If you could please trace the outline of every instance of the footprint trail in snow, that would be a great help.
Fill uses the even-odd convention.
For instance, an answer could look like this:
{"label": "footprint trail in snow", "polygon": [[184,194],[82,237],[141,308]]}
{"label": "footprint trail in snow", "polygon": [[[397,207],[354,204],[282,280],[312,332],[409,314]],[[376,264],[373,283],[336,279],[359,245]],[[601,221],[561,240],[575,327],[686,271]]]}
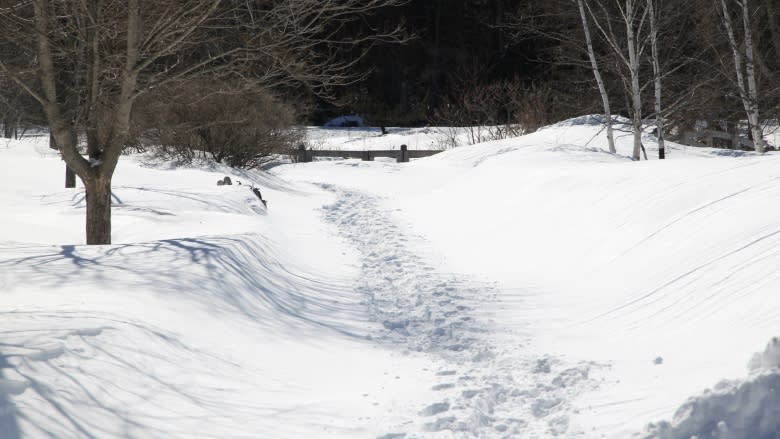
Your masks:
{"label": "footprint trail in snow", "polygon": [[571,399],[596,385],[588,373],[597,365],[590,363],[569,364],[557,358],[532,356],[517,345],[511,348],[494,342],[497,328],[492,326],[485,312],[480,312],[480,303],[496,300],[499,292],[495,286],[470,280],[458,275],[442,273],[410,248],[409,242],[419,238],[409,234],[395,222],[391,214],[380,207],[377,199],[369,195],[323,184],[323,188],[337,193],[337,202],[323,207],[325,220],[336,226],[342,236],[359,251],[363,262],[357,288],[366,296],[366,304],[373,319],[382,325],[372,337],[375,341],[438,357],[446,367],[431,372],[431,387],[440,397],[419,406],[418,417],[380,437],[408,439],[446,433],[455,437],[574,437],[583,435],[570,426],[568,414],[574,410]]}

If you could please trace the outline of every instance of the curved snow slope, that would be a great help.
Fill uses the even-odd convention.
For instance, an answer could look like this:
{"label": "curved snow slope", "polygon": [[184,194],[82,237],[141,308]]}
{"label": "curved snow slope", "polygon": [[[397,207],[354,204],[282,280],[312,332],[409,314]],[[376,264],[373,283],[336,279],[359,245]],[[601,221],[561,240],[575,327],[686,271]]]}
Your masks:
{"label": "curved snow slope", "polygon": [[[456,150],[431,160],[467,168],[445,187],[409,201],[420,229],[437,244],[452,266],[500,281],[508,290],[502,312],[505,323],[532,330],[539,347],[578,357],[612,363],[602,393],[584,398],[579,422],[619,437],[660,416],[668,417],[684,399],[724,379],[745,376],[747,359],[779,331],[780,241],[780,156],[774,154],[762,157],[727,157],[692,155],[676,147],[667,161],[629,162],[580,145],[597,131],[590,127],[566,126],[548,129],[514,142]],[[663,357],[663,365],[654,365],[653,358]]]}
{"label": "curved snow slope", "polygon": [[[780,330],[777,317],[780,307],[780,209],[780,156],[718,157],[672,150],[668,161],[628,162],[580,145],[597,130],[577,126],[548,129],[518,141],[454,151],[432,159],[466,168],[445,187],[408,201],[419,228],[437,244],[452,266],[499,281],[508,289],[501,311],[504,322],[532,331],[540,348],[613,364],[601,393],[584,398],[580,422],[620,436],[659,416],[668,417],[686,398],[724,379],[745,376],[747,359]],[[654,365],[655,357],[663,357],[663,365]]]}
{"label": "curved snow slope", "polygon": [[[322,206],[335,202],[333,194],[305,182],[327,183],[385,199],[378,212],[392,212],[387,222],[404,228],[409,253],[421,254],[430,268],[496,284],[474,315],[492,325],[496,351],[511,351],[521,367],[547,355],[573,363],[585,361],[599,388],[564,404],[572,409],[563,436],[626,438],[650,422],[670,418],[685,400],[724,379],[744,379],[749,358],[778,332],[780,243],[780,155],[731,154],[671,145],[668,161],[628,161],[631,138],[621,136],[618,156],[606,153],[603,135],[588,117],[558,124],[520,138],[459,148],[407,164],[348,160],[279,166],[272,174],[234,173],[216,166],[166,167],[137,157],[123,157],[114,180],[114,246],[86,248],[83,243],[84,189],[62,190],[63,164],[42,142],[0,142],[0,434],[1,438],[74,437],[190,438],[196,437],[385,437],[418,417],[421,401],[435,401],[431,378],[441,363],[427,355],[408,355],[364,337],[377,329],[356,279],[364,262],[323,218]],[[744,383],[718,387],[712,399],[688,406],[730,408],[734,398],[725,393],[765,396],[765,383],[776,383],[775,376],[758,374]],[[271,211],[266,211],[246,186],[215,186],[223,175],[260,185]],[[689,426],[719,418],[714,408],[664,432],[675,439],[691,432]],[[644,139],[651,158],[657,154],[651,138]],[[458,436],[445,428],[437,437]],[[536,414],[519,411],[518,420]],[[516,382],[518,390],[534,383]]]}
{"label": "curved snow slope", "polygon": [[[431,363],[396,351],[379,349],[364,337],[373,329],[362,295],[351,289],[358,265],[354,251],[333,237],[336,233],[319,220],[319,207],[332,201],[332,194],[307,185],[293,185],[260,173],[237,173],[218,167],[169,168],[141,158],[123,156],[114,179],[114,246],[83,246],[84,188],[63,189],[64,166],[47,147],[46,139],[0,142],[0,409],[0,438],[228,438],[374,437],[384,433],[383,426],[401,423],[418,409],[407,402],[429,392],[419,376]],[[247,186],[215,186],[224,175],[260,186],[273,211],[270,215]]]}
{"label": "curved snow slope", "polygon": [[402,219],[423,236],[452,270],[497,282],[503,292],[499,303],[493,305],[497,324],[533,338],[535,350],[603,363],[601,391],[582,396],[570,430],[592,431],[618,438],[628,437],[652,420],[669,419],[686,398],[716,384],[720,379],[745,377],[747,360],[780,330],[777,317],[780,312],[780,156],[776,152],[762,156],[671,145],[667,161],[657,161],[657,147],[650,136],[643,139],[652,161],[630,162],[631,137],[622,132],[617,155],[607,153],[604,133],[586,117],[559,124],[521,138],[457,148],[406,166],[384,163],[371,164],[352,161],[283,170],[283,175],[305,179],[323,179],[384,194]]}

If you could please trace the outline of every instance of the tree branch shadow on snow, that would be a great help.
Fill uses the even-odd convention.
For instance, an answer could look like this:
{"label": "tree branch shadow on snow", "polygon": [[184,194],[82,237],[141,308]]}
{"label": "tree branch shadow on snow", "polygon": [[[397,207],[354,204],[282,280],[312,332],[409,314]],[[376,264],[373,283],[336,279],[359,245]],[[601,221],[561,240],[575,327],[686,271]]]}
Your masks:
{"label": "tree branch shadow on snow", "polygon": [[16,407],[9,398],[10,390],[3,373],[3,369],[10,367],[5,358],[0,352],[0,437],[4,439],[20,439],[21,435],[16,417]]}
{"label": "tree branch shadow on snow", "polygon": [[[256,386],[259,372],[188,343],[177,334],[115,311],[90,311],[89,303],[72,310],[11,310],[0,313],[0,318],[10,330],[0,331],[0,348],[14,350],[9,360],[14,371],[29,384],[14,418],[0,418],[0,438],[18,439],[18,420],[33,433],[46,437],[134,437],[182,439],[192,437],[194,432],[181,426],[197,425],[213,417],[220,433],[198,432],[198,437],[250,437],[262,433],[247,431],[245,426],[233,426],[226,420],[238,418],[296,419],[294,423],[320,421],[295,418],[296,407],[252,401],[232,397],[231,389]],[[364,307],[347,287],[350,280],[308,274],[303,266],[284,260],[269,239],[254,234],[227,237],[177,239],[108,247],[78,246],[28,246],[9,249],[13,257],[0,257],[0,273],[9,293],[42,287],[63,294],[86,287],[105,294],[147,297],[151,295],[176,295],[181,303],[202,305],[218,318],[240,323],[242,318],[251,319],[261,338],[265,330],[314,345],[329,336],[362,338],[360,320],[365,318]],[[53,342],[63,345],[57,353],[33,360],[30,353]],[[176,409],[159,411],[159,404],[176,400]],[[98,330],[72,330],[89,326]],[[128,407],[127,401],[144,401]],[[5,402],[0,393],[0,407]]]}
{"label": "tree branch shadow on snow", "polygon": [[234,237],[184,238],[98,248],[68,245],[48,247],[27,247],[15,250],[19,256],[0,259],[0,270],[8,287],[38,285],[52,287],[65,285],[75,287],[83,283],[90,288],[101,287],[109,294],[132,294],[136,291],[146,290],[161,294],[173,294],[202,305],[215,312],[229,317],[240,315],[277,332],[282,331],[295,338],[324,330],[343,335],[362,338],[358,328],[364,309],[355,295],[349,292],[348,279],[329,279],[324,274],[320,277],[307,273],[305,267],[291,266],[292,262],[281,260],[268,238],[255,235],[240,235]]}
{"label": "tree branch shadow on snow", "polygon": [[[188,345],[156,328],[135,322],[115,322],[106,332],[115,336],[97,337],[98,333],[87,334],[69,333],[68,348],[55,357],[42,361],[15,355],[13,367],[26,384],[26,397],[17,407],[11,404],[11,413],[24,422],[33,437],[67,437],[93,439],[109,437],[124,438],[174,439],[240,437],[258,437],[260,431],[248,431],[246,425],[233,425],[236,413],[243,419],[261,418],[275,420],[298,407],[266,406],[260,401],[236,400],[231,392],[234,388],[253,385],[258,378],[256,374],[247,374],[243,366]],[[16,419],[0,417],[0,439],[21,439]],[[56,328],[37,331],[57,339],[63,338]],[[196,426],[203,422],[210,427],[208,432]],[[66,317],[81,320],[86,313]],[[62,364],[56,359],[61,355],[69,356]]]}

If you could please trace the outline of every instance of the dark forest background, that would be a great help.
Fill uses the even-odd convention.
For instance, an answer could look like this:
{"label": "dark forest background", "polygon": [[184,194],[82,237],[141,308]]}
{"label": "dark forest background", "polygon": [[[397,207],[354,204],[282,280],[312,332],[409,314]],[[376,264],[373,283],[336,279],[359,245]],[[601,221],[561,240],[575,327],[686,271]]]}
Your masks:
{"label": "dark forest background", "polygon": [[[525,1],[521,0],[411,0],[402,6],[383,10],[363,25],[368,27],[400,23],[415,37],[404,44],[381,43],[368,48],[359,66],[369,72],[364,80],[338,90],[334,101],[319,100],[305,114],[311,123],[319,123],[339,114],[360,114],[371,125],[466,125],[474,123],[522,123],[529,129],[577,115],[603,112],[585,47],[582,25],[574,0]],[[717,0],[668,0],[659,2],[659,41],[668,124],[672,133],[701,121],[733,121],[745,118],[735,81],[730,46],[715,7]],[[762,118],[777,118],[779,100],[777,74],[780,63],[780,33],[777,22],[780,0],[754,0],[750,3]],[[624,68],[594,26],[594,42],[615,114],[629,116],[631,111]],[[619,41],[622,31],[619,13],[620,1],[590,2],[596,15],[613,28]],[[642,60],[644,115],[652,116],[652,73],[648,50]],[[734,10],[735,20],[739,24],[738,8]]]}
{"label": "dark forest background", "polygon": [[[213,80],[179,86],[179,90],[219,89],[229,102],[239,95],[260,103],[251,123],[271,127],[263,132],[296,123],[320,124],[338,115],[359,114],[371,126],[474,125],[518,124],[524,132],[573,116],[604,112],[584,42],[582,23],[575,0],[409,0],[379,8],[340,28],[331,40],[360,41],[349,47],[316,46],[318,52],[333,52],[334,59],[350,65],[354,78],[317,93],[293,81],[248,95],[246,83],[219,84]],[[739,94],[729,42],[717,9],[721,0],[654,0],[658,8],[666,127],[672,136],[703,120],[715,125],[745,120],[745,110]],[[780,70],[780,0],[727,0],[736,24],[740,26],[739,4],[745,4],[750,12],[759,92],[757,103],[764,121],[777,120],[780,101],[778,74]],[[593,41],[614,114],[629,117],[632,113],[625,66],[595,26],[597,22],[613,31],[618,44],[624,44],[625,23],[621,22],[620,11],[626,0],[586,0],[593,11],[589,17]],[[0,121],[6,137],[14,137],[27,126],[45,126],[46,120],[35,101],[9,79],[0,74]],[[197,113],[207,118],[217,103],[177,109],[178,114],[171,114],[169,97],[152,96],[139,107],[148,108],[147,115],[136,110],[139,130],[147,120],[172,120]],[[653,74],[648,48],[641,57],[643,118],[653,117]],[[406,38],[355,39],[402,24]],[[242,101],[242,107],[226,108],[218,117],[229,121],[232,111],[241,112],[248,104]],[[252,71],[240,75],[251,80]],[[638,29],[647,24],[633,23]]]}

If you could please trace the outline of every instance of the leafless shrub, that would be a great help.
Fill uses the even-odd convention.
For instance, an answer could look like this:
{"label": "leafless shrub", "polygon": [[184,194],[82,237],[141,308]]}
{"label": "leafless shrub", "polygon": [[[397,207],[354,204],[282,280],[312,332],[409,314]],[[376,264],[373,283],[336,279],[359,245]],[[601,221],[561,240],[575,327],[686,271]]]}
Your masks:
{"label": "leafless shrub", "polygon": [[258,167],[268,161],[276,154],[287,153],[301,143],[304,135],[303,131],[295,126],[296,114],[293,108],[262,89],[228,87],[224,84],[210,84],[199,82],[183,84],[151,93],[135,106],[134,119],[137,143],[151,146],[157,153],[165,157],[185,162],[198,158],[206,157],[233,167],[249,169]]}
{"label": "leafless shrub", "polygon": [[463,79],[459,79],[459,85],[454,88],[458,93],[448,98],[434,113],[434,123],[450,127],[445,137],[447,146],[454,147],[464,142],[471,144],[514,137],[534,131],[548,122],[549,106],[551,95],[550,87],[525,86],[518,78],[487,83],[482,83],[466,74]]}

